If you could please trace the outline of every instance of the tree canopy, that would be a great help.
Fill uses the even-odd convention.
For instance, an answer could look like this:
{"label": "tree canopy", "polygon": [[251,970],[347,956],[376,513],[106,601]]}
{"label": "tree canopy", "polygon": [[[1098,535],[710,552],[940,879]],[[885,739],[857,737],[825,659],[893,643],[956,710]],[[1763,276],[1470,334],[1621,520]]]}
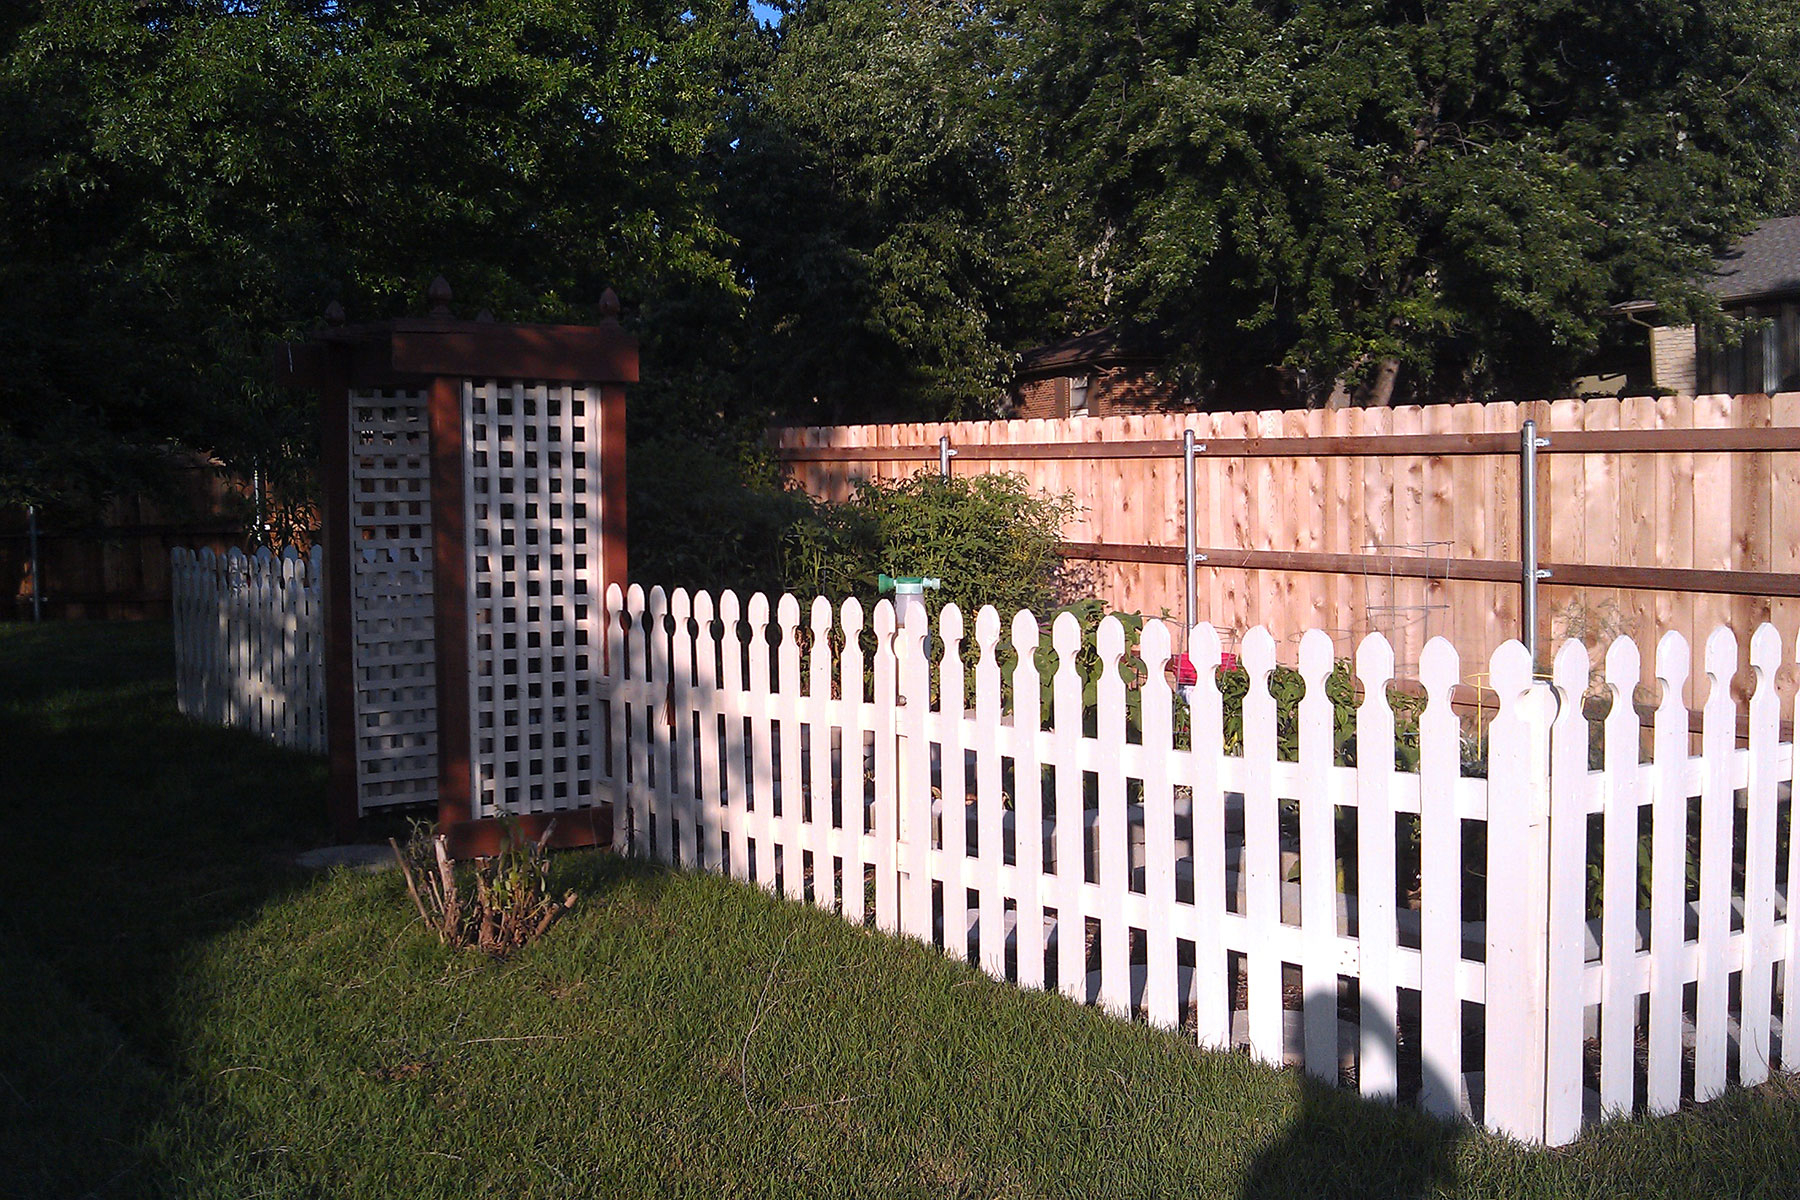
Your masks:
{"label": "tree canopy", "polygon": [[8,364],[0,439],[8,494],[44,498],[117,482],[91,467],[145,461],[171,439],[224,455],[241,468],[304,435],[306,419],[265,389],[263,356],[272,341],[306,326],[335,298],[359,319],[417,310],[425,281],[443,272],[470,306],[513,318],[579,316],[609,284],[629,295],[733,291],[702,152],[720,113],[720,74],[743,14],[666,0],[500,0],[482,5],[305,0],[174,3],[103,0],[16,9],[0,28],[0,141],[10,168],[0,180],[0,355]]}
{"label": "tree canopy", "polygon": [[1683,311],[1700,300],[1694,283],[1711,257],[1757,218],[1794,199],[1800,84],[1790,67],[1800,49],[1800,15],[1782,0],[1407,0],[1343,5],[1332,0],[1238,0],[1208,5],[1155,0],[1027,0],[1019,30],[1031,43],[1027,105],[1041,115],[1040,159],[1070,193],[1109,313],[1155,327],[1183,348],[1193,377],[1229,391],[1279,367],[1288,397],[1320,401],[1340,384],[1384,404],[1398,382],[1415,398],[1557,388],[1601,339],[1610,303],[1651,296]]}
{"label": "tree canopy", "polygon": [[771,417],[837,421],[995,412],[1019,349],[1110,322],[1160,334],[1196,397],[1245,404],[1540,393],[1555,389],[1605,337],[1610,304],[1651,298],[1678,312],[1705,312],[1696,277],[1730,239],[1799,199],[1800,15],[1789,0],[862,0],[796,0],[771,29],[737,0],[410,0],[97,0],[11,6],[0,19],[0,400],[0,487],[8,499],[72,496],[126,485],[172,442],[220,454],[235,465],[304,456],[305,414],[264,386],[263,354],[338,299],[359,319],[416,310],[427,279],[445,273],[464,304],[507,318],[585,318],[604,285],[618,289],[647,343],[638,412],[702,437]]}

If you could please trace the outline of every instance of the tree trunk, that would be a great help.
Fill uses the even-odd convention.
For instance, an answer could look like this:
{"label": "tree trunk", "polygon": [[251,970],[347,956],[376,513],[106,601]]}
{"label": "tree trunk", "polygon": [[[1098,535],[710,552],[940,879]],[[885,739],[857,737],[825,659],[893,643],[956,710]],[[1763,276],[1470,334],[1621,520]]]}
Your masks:
{"label": "tree trunk", "polygon": [[1373,407],[1391,407],[1393,393],[1400,367],[1398,358],[1389,357],[1381,361],[1362,401],[1364,406]]}

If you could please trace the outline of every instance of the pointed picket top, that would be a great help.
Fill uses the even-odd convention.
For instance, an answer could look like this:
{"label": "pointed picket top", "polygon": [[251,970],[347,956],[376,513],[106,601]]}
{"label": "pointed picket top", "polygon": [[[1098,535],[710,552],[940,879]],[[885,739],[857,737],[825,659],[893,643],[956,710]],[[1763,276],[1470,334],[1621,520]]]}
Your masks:
{"label": "pointed picket top", "polygon": [[1040,642],[1040,629],[1035,617],[1029,610],[1021,609],[1012,618],[1010,629],[1011,643],[1019,655],[1019,660],[1021,667],[1031,660]]}
{"label": "pointed picket top", "polygon": [[1312,696],[1316,688],[1322,688],[1324,681],[1331,671],[1335,662],[1335,647],[1330,635],[1317,628],[1306,631],[1302,636],[1299,647],[1298,666],[1301,675],[1306,684],[1306,695]]}
{"label": "pointed picket top", "polygon": [[1605,658],[1604,672],[1606,680],[1612,690],[1614,706],[1622,704],[1629,708],[1633,705],[1637,686],[1641,677],[1641,661],[1638,646],[1632,638],[1620,636],[1614,639],[1608,648]]}
{"label": "pointed picket top", "polygon": [[686,623],[692,614],[692,599],[685,588],[677,587],[670,597],[669,614],[676,623],[676,633],[686,635]]}
{"label": "pointed picket top", "polygon": [[662,618],[668,611],[667,594],[661,585],[654,585],[647,594],[643,610],[652,618],[652,628],[657,632],[662,632]]}
{"label": "pointed picket top", "polygon": [[1267,678],[1274,671],[1276,664],[1276,645],[1273,636],[1266,627],[1259,624],[1246,633],[1240,647],[1241,662],[1248,675],[1252,691],[1258,694],[1267,693]]}
{"label": "pointed picket top", "polygon": [[1034,615],[1023,608],[1014,614],[1011,624],[1011,641],[1016,653],[1012,677],[1012,702],[1016,724],[1023,730],[1037,730],[1041,725],[1043,716],[1040,687],[1035,655],[1040,644],[1040,630]]}
{"label": "pointed picket top", "polygon": [[864,613],[860,601],[852,595],[844,600],[841,607],[841,622],[848,643],[856,641],[857,636],[864,627]]}
{"label": "pointed picket top", "polygon": [[1489,684],[1499,698],[1502,709],[1509,709],[1528,690],[1533,681],[1533,662],[1530,652],[1517,639],[1510,639],[1497,648],[1489,658]]}
{"label": "pointed picket top", "polygon": [[1776,673],[1782,665],[1782,647],[1780,633],[1772,623],[1764,622],[1758,626],[1751,638],[1749,658],[1757,679],[1754,692],[1760,693],[1765,686],[1774,686]]}
{"label": "pointed picket top", "polygon": [[740,601],[734,590],[728,588],[722,591],[718,599],[718,616],[724,627],[724,637],[735,644],[739,637],[739,624],[742,612]]}
{"label": "pointed picket top", "polygon": [[1171,636],[1167,625],[1159,620],[1148,620],[1145,624],[1140,636],[1139,650],[1146,669],[1145,690],[1167,690],[1166,668],[1171,648]]}
{"label": "pointed picket top", "polygon": [[616,613],[623,608],[623,595],[620,585],[616,582],[608,584],[605,595],[605,606],[611,612]]}
{"label": "pointed picket top", "polygon": [[872,625],[877,636],[884,644],[891,638],[896,628],[895,610],[890,600],[882,599],[877,602],[872,615]]}
{"label": "pointed picket top", "polygon": [[1563,714],[1571,710],[1579,717],[1582,697],[1585,693],[1590,677],[1590,660],[1586,645],[1578,639],[1572,638],[1564,642],[1555,655],[1552,667],[1552,682],[1559,694],[1559,722]]}
{"label": "pointed picket top", "polygon": [[[807,696],[815,700],[828,700],[832,694],[833,649],[830,637],[833,616],[831,602],[823,596],[815,596],[809,608],[807,625],[810,635],[807,657]],[[822,755],[814,753],[812,765],[816,792],[821,768],[829,775],[829,754]]]}
{"label": "pointed picket top", "polygon": [[274,556],[269,546],[265,545],[258,546],[255,558],[258,564],[266,567],[271,561]]}
{"label": "pointed picket top", "polygon": [[629,627],[635,631],[641,627],[641,618],[644,612],[646,599],[644,590],[640,584],[632,583],[626,591],[626,613]]}
{"label": "pointed picket top", "polygon": [[793,641],[793,632],[797,629],[800,619],[799,603],[796,597],[790,593],[783,593],[779,598],[776,605],[776,617],[778,626],[783,632],[783,641]]}
{"label": "pointed picket top", "polygon": [[280,555],[283,560],[298,560],[300,556],[297,548],[290,544],[283,547]]}
{"label": "pointed picket top", "polygon": [[1075,671],[1075,657],[1079,651],[1081,643],[1081,624],[1072,612],[1064,611],[1057,616],[1052,625],[1052,642],[1060,658],[1059,674],[1062,670]]}
{"label": "pointed picket top", "polygon": [[1356,654],[1356,672],[1365,689],[1365,707],[1377,696],[1385,706],[1387,702],[1385,685],[1395,677],[1395,655],[1391,645],[1384,635],[1377,632],[1366,635],[1358,646]]}
{"label": "pointed picket top", "polygon": [[1123,626],[1117,616],[1109,613],[1100,622],[1096,635],[1096,649],[1102,661],[1102,678],[1118,678],[1118,663],[1125,651],[1125,639]]}
{"label": "pointed picket top", "polygon": [[940,610],[938,619],[939,636],[944,644],[944,656],[946,660],[956,655],[964,636],[964,625],[962,613],[953,602],[946,602]]}
{"label": "pointed picket top", "polygon": [[999,639],[1001,629],[998,611],[991,605],[985,605],[979,610],[976,620],[976,639],[984,660],[992,656]]}
{"label": "pointed picket top", "polygon": [[1714,629],[1707,639],[1704,650],[1705,671],[1711,681],[1709,704],[1715,696],[1724,696],[1728,702],[1731,681],[1737,667],[1738,641],[1733,630],[1727,626],[1721,625]]}
{"label": "pointed picket top", "polygon": [[1222,659],[1222,642],[1216,629],[1209,622],[1202,622],[1192,627],[1189,638],[1189,656],[1203,687],[1208,679],[1216,690],[1217,682],[1213,672]]}
{"label": "pointed picket top", "polygon": [[1655,676],[1665,687],[1659,708],[1684,708],[1682,694],[1690,673],[1690,655],[1688,643],[1680,633],[1670,630],[1658,641],[1655,666]]}
{"label": "pointed picket top", "polygon": [[710,626],[715,616],[715,607],[713,597],[706,590],[700,590],[694,594],[692,602],[692,614],[699,627],[702,636],[711,636]]}
{"label": "pointed picket top", "polygon": [[1428,707],[1441,703],[1449,704],[1453,688],[1460,683],[1460,660],[1455,646],[1446,638],[1440,636],[1431,638],[1422,652],[1420,662],[1420,679],[1428,698]]}
{"label": "pointed picket top", "polygon": [[766,631],[769,621],[771,607],[767,595],[759,591],[752,594],[747,604],[745,616],[751,627],[753,645],[766,641]]}

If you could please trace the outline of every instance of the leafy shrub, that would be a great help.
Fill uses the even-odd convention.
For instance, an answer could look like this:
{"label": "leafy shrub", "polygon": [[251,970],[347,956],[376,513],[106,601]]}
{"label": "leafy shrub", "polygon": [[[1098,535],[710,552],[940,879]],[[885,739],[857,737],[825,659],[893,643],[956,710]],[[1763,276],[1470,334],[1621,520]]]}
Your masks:
{"label": "leafy shrub", "polygon": [[628,514],[632,578],[645,585],[717,592],[730,588],[745,596],[755,591],[776,592],[782,587],[782,547],[790,530],[813,513],[816,503],[803,493],[785,486],[767,449],[750,444],[719,448],[682,438],[646,439],[630,444]]}
{"label": "leafy shrub", "polygon": [[945,479],[928,470],[896,484],[860,483],[845,503],[818,503],[785,533],[782,550],[782,586],[803,598],[822,594],[836,602],[854,594],[869,609],[879,598],[877,579],[881,573],[941,578],[942,589],[925,595],[932,618],[943,604],[954,602],[970,619],[981,606],[992,604],[1006,619],[1022,608],[1042,613],[1055,603],[1060,566],[1061,527],[1076,510],[1073,500],[1035,493],[1023,477],[1012,474],[986,474]]}

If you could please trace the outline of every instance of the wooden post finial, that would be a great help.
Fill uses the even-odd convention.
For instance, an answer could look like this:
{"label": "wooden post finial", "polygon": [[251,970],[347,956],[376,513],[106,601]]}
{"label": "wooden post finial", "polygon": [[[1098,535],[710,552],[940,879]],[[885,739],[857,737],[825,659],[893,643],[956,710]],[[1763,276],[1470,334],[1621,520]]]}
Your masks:
{"label": "wooden post finial", "polygon": [[345,310],[339,301],[334,299],[327,306],[323,314],[327,324],[334,327],[344,325],[346,318]]}
{"label": "wooden post finial", "polygon": [[599,311],[603,322],[616,322],[622,309],[616,292],[609,286],[603,293],[599,303]]}
{"label": "wooden post finial", "polygon": [[428,288],[427,299],[431,306],[430,315],[438,317],[448,317],[452,315],[449,305],[453,295],[451,288],[444,276],[440,275],[432,280]]}

